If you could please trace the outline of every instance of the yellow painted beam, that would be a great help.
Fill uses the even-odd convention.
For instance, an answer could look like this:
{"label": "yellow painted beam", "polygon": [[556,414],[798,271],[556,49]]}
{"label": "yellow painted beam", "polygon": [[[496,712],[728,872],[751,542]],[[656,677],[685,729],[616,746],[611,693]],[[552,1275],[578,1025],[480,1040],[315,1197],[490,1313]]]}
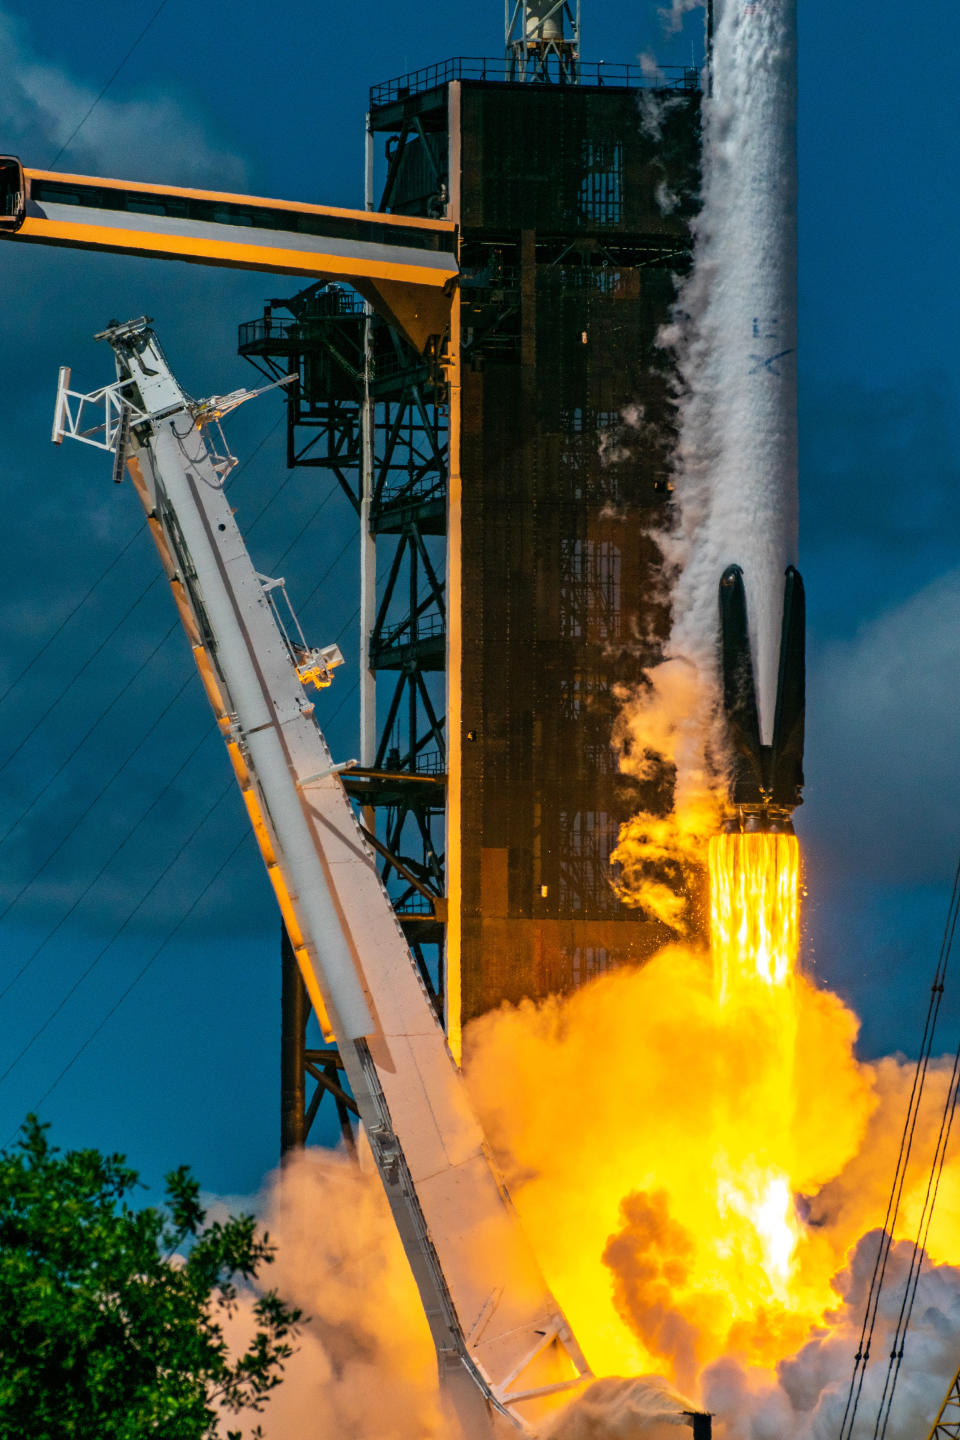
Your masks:
{"label": "yellow painted beam", "polygon": [[[451,295],[457,279],[456,227],[453,222],[211,191],[24,168],[21,198],[0,228],[3,239],[223,267],[344,282],[353,286],[392,324],[402,330],[421,351],[447,328]],[[170,203],[169,213],[151,213],[148,202]],[[18,168],[18,161],[6,156],[0,163]],[[309,231],[302,228],[304,216],[312,218]],[[198,214],[196,201],[210,209]],[[193,205],[194,214],[175,213],[181,211]]]}
{"label": "yellow painted beam", "polygon": [[448,233],[453,235],[457,228],[455,222],[348,208],[327,206],[239,193],[204,190],[186,187],[157,185],[136,181],[49,171],[24,167],[23,173],[29,197],[30,184],[34,179],[103,190],[110,189],[127,193],[142,193],[176,199],[191,199],[311,215],[368,222],[386,227],[408,228],[411,232]]}
{"label": "yellow painted beam", "polygon": [[366,280],[441,291],[456,276],[456,266],[451,256],[451,267],[428,267],[413,260],[404,263],[362,256],[338,255],[322,250],[300,250],[284,245],[282,231],[275,246],[173,234],[122,226],[27,217],[13,239],[40,243],[164,258],[230,268],[334,278],[350,282]]}
{"label": "yellow painted beam", "polygon": [[447,752],[446,876],[448,910],[445,937],[445,1021],[450,1052],[459,1066],[462,1056],[462,628],[463,589],[462,580],[461,373],[461,306],[459,293],[453,301],[447,362],[450,402],[446,576],[447,654],[446,658]]}

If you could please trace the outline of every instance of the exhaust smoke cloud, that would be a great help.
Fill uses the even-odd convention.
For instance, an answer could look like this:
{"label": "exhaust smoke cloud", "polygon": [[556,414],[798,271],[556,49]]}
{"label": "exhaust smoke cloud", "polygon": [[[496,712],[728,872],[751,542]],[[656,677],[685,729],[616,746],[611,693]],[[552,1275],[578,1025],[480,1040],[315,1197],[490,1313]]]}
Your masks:
{"label": "exhaust smoke cloud", "polygon": [[[662,1374],[714,1416],[715,1433],[724,1440],[835,1440],[843,1407],[914,1068],[898,1056],[867,1064],[855,1058],[856,1016],[794,968],[783,979],[741,966],[721,990],[708,952],[675,944],[639,970],[610,972],[566,998],[504,1009],[475,1022],[466,1035],[471,1092],[548,1278],[598,1375]],[[960,1163],[947,1161],[889,1440],[913,1440],[934,1415],[957,1364],[960,1274]],[[930,1073],[906,1187],[901,1234],[911,1234],[919,1214],[952,1062],[944,1058]],[[911,1247],[902,1244],[885,1295],[873,1351],[883,1360],[898,1312]],[[881,1379],[870,1371],[862,1405],[871,1422]]]}

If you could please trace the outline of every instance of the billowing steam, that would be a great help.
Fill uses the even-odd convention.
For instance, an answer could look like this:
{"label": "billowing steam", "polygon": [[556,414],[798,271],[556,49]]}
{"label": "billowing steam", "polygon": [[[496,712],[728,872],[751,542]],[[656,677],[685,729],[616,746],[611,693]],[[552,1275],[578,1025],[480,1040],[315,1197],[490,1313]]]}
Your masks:
{"label": "billowing steam", "polygon": [[645,1440],[682,1440],[676,1428],[687,1423],[685,1416],[691,1412],[693,1405],[659,1376],[628,1380],[609,1378],[598,1380],[577,1400],[566,1408],[544,1432],[542,1440],[631,1440],[641,1434]]}
{"label": "billowing steam", "polygon": [[[675,366],[678,427],[672,523],[656,536],[672,586],[672,624],[661,663],[651,668],[642,687],[621,697],[622,711],[614,738],[623,771],[645,780],[657,769],[675,775],[673,815],[638,814],[622,831],[613,860],[620,868],[620,896],[684,933],[690,918],[681,902],[673,901],[658,883],[656,870],[689,875],[703,859],[703,845],[725,791],[725,740],[718,723],[718,584],[727,565],[740,564],[744,573],[762,737],[769,744],[776,691],[785,567],[796,563],[796,281],[793,16],[790,0],[755,5],[716,0],[710,95],[705,96],[701,210],[694,224],[694,265],[679,291],[672,322],[659,337]],[[641,123],[648,132],[657,124],[656,107],[648,99],[641,108]],[[690,7],[681,0],[671,11],[677,19]]]}
{"label": "billowing steam", "polygon": [[715,766],[711,763],[708,742],[716,706],[712,672],[692,654],[675,653],[675,641],[671,636],[666,659],[650,672],[647,686],[620,693],[621,706],[612,737],[622,771],[644,783],[673,772],[673,807],[668,814],[638,813],[621,827],[618,844],[610,859],[617,866],[615,887],[623,902],[645,911],[681,934],[688,930],[691,918],[689,901],[695,868],[703,864],[708,838],[717,831],[721,810],[722,791]]}
{"label": "billowing steam", "polygon": [[[553,1423],[544,1440],[682,1440],[674,1428],[681,1407],[712,1410],[717,1440],[836,1440],[913,1069],[896,1056],[865,1064],[854,1055],[858,1021],[839,999],[797,974],[770,988],[745,982],[722,1004],[708,954],[676,944],[639,969],[608,972],[567,997],[506,1008],[475,1021],[466,1034],[468,1084],[526,1230],[600,1381]],[[279,1251],[268,1281],[311,1316],[287,1375],[262,1418],[267,1439],[446,1440],[430,1337],[379,1182],[340,1155],[310,1150],[270,1179],[260,1209]],[[945,1169],[888,1440],[913,1440],[925,1431],[960,1357],[960,1157]],[[931,1068],[904,1194],[902,1234],[911,1234],[923,1201],[926,1167],[951,1077],[944,1060]],[[873,1346],[881,1364],[868,1374],[861,1411],[872,1421],[909,1257],[903,1243],[895,1246]]]}
{"label": "billowing steam", "polygon": [[[639,969],[607,973],[568,997],[504,1008],[475,1022],[466,1034],[467,1072],[473,1099],[507,1176],[514,1201],[547,1275],[598,1375],[662,1374],[715,1418],[715,1433],[723,1440],[836,1440],[914,1068],[895,1056],[864,1064],[854,1054],[858,1021],[838,998],[798,975],[771,990],[743,988],[734,1003],[719,1004],[709,955],[676,944]],[[925,1434],[960,1354],[960,1157],[944,1173],[888,1440]],[[924,1198],[926,1169],[949,1085],[950,1063],[932,1067],[905,1191],[902,1234],[911,1234]],[[880,1366],[869,1372],[860,1411],[871,1428],[909,1256],[897,1244],[873,1344]]]}
{"label": "billowing steam", "polygon": [[705,9],[706,0],[670,0],[670,3],[660,8],[659,14],[665,30],[669,33],[675,33],[682,27],[685,17],[692,12]]}
{"label": "billowing steam", "polygon": [[[259,1216],[276,1247],[276,1261],[262,1277],[288,1301],[301,1307],[308,1319],[297,1343],[298,1349],[259,1421],[268,1440],[344,1440],[443,1440],[436,1377],[435,1353],[425,1318],[380,1181],[372,1167],[365,1171],[343,1154],[309,1148],[268,1178],[258,1206]],[[243,1306],[235,1321],[239,1342],[249,1314]]]}

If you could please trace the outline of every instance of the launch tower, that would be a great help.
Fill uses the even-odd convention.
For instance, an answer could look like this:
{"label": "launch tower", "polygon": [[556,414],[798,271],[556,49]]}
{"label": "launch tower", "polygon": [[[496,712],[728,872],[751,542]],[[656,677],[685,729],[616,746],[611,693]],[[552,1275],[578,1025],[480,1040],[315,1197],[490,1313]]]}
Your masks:
{"label": "launch tower", "polygon": [[458,225],[461,278],[449,325],[420,352],[346,290],[327,283],[269,305],[262,318],[240,327],[240,350],[271,377],[298,369],[301,383],[289,393],[288,461],[335,471],[361,523],[364,680],[362,772],[348,782],[374,825],[398,913],[445,1012],[455,1054],[463,1024],[501,1002],[567,990],[608,966],[646,957],[666,938],[659,924],[619,902],[610,885],[609,859],[622,821],[658,800],[621,774],[610,743],[619,686],[638,683],[666,633],[668,617],[654,532],[670,499],[671,366],[656,342],[688,260],[698,174],[699,73],[586,63],[578,56],[576,16],[566,6],[519,6],[508,19],[506,59],[453,59],[372,87],[368,120],[367,206],[405,216],[444,217]]}

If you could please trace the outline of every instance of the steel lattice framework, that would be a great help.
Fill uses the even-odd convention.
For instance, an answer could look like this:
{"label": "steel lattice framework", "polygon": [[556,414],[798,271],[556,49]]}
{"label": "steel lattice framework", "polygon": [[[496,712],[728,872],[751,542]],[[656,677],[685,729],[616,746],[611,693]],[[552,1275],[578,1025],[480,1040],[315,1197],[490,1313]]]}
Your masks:
{"label": "steel lattice framework", "polygon": [[[662,117],[655,137],[638,119],[636,76],[583,78],[573,12],[548,1],[507,11],[507,60],[500,65],[454,62],[374,87],[368,121],[367,204],[410,220],[442,217],[457,222],[460,277],[448,328],[419,348],[337,281],[311,285],[240,329],[240,351],[272,380],[295,370],[299,382],[288,391],[288,462],[333,473],[358,520],[361,550],[361,765],[344,779],[363,816],[402,925],[458,1054],[461,1023],[500,1002],[566,990],[611,965],[642,959],[665,939],[661,926],[623,906],[610,885],[610,856],[621,823],[638,809],[670,805],[668,774],[639,787],[620,774],[610,747],[618,687],[640,684],[667,628],[658,551],[649,539],[670,502],[671,382],[657,339],[688,257],[697,172],[698,73],[660,77]],[[286,1091],[292,1098],[285,1144],[302,1142],[323,1093],[332,1094],[342,1127],[351,1120],[334,1053],[307,1051],[298,1010],[285,1021]],[[374,143],[386,150],[382,190],[373,194]]]}
{"label": "steel lattice framework", "polygon": [[[318,283],[287,299],[271,301],[260,318],[240,326],[239,352],[271,380],[295,371],[287,409],[287,459],[289,466],[320,467],[333,474],[365,531],[364,541],[376,551],[370,571],[383,577],[374,607],[368,587],[362,665],[377,686],[364,705],[362,765],[345,778],[349,790],[364,810],[368,837],[382,858],[381,873],[439,1013],[444,1005],[443,924],[445,917],[444,835],[446,756],[443,673],[445,667],[446,621],[443,543],[446,521],[449,410],[445,377],[433,354],[421,355],[355,295],[341,286]],[[307,1050],[305,1001],[285,942],[283,1148],[304,1141],[325,1092],[334,1096],[343,1133],[350,1133],[351,1103],[338,1080],[336,1049]],[[310,1101],[306,1101],[306,1077],[315,1083]]]}

